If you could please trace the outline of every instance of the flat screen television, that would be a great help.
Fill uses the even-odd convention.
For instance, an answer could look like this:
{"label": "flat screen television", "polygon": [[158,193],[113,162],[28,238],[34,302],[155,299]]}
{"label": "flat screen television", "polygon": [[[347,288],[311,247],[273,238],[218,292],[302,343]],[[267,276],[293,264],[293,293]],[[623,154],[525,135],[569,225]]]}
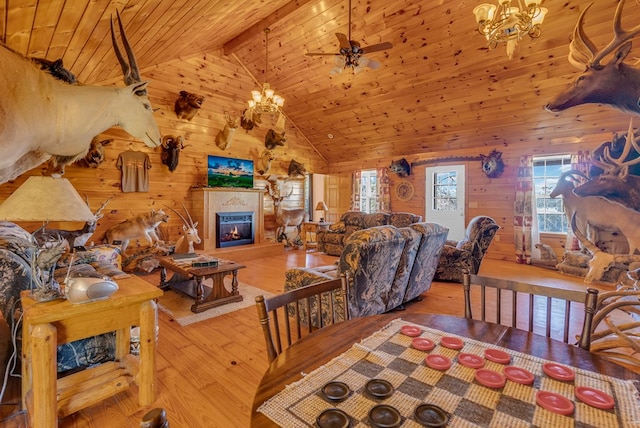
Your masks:
{"label": "flat screen television", "polygon": [[208,166],[207,164],[208,178],[207,182],[208,187],[248,188],[253,188],[254,170],[254,165],[252,160],[248,160],[224,157],[212,155],[208,155]]}

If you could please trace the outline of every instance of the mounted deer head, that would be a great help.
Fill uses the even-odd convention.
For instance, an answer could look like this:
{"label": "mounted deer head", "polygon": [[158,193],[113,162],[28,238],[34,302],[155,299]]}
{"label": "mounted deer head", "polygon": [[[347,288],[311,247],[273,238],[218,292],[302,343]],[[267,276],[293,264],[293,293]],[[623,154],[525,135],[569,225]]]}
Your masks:
{"label": "mounted deer head", "polygon": [[[586,35],[583,28],[584,16],[593,3],[589,4],[581,13],[573,32],[573,38],[570,44],[569,62],[576,67],[584,71],[571,86],[557,96],[544,107],[551,112],[558,112],[581,104],[592,103],[605,104],[622,111],[640,114],[640,69],[629,66],[623,63],[631,48],[631,40],[640,33],[640,24],[626,32],[621,26],[621,16],[625,0],[621,0],[616,9],[613,20],[614,39],[599,52],[594,44]],[[609,63],[602,65],[601,60],[614,51],[613,57]]]}

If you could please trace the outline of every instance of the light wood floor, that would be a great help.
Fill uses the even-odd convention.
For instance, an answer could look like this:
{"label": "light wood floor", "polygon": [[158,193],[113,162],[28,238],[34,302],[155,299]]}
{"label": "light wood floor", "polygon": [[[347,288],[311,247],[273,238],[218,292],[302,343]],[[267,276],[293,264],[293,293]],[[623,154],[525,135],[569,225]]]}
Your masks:
{"label": "light wood floor", "polygon": [[[268,365],[263,337],[258,324],[255,306],[250,307],[184,327],[171,320],[166,314],[159,312],[160,335],[157,360],[158,380],[158,399],[153,405],[143,409],[137,407],[137,391],[135,387],[104,402],[60,421],[59,427],[138,427],[140,419],[152,407],[162,407],[166,409],[172,428],[186,428],[237,427],[249,426],[251,407],[255,390]],[[311,250],[306,253],[302,249],[287,251],[279,255],[246,262],[247,268],[239,271],[239,280],[277,294],[283,291],[284,273],[287,268],[299,266],[318,266],[332,263],[337,259]],[[582,279],[565,276],[553,271],[535,267],[518,265],[513,262],[485,260],[480,273],[484,275],[516,278],[520,280],[567,288],[586,289]],[[422,301],[407,305],[406,312],[431,312],[463,316],[463,293],[460,284],[434,283],[430,291],[424,294]],[[25,426],[23,414],[15,414],[15,406],[3,405],[0,409],[0,426],[13,427]],[[18,393],[14,384],[4,402],[18,402]],[[158,273],[141,276],[154,284],[158,284]],[[614,287],[596,284],[595,288],[606,290]],[[6,418],[12,411],[15,416]]]}

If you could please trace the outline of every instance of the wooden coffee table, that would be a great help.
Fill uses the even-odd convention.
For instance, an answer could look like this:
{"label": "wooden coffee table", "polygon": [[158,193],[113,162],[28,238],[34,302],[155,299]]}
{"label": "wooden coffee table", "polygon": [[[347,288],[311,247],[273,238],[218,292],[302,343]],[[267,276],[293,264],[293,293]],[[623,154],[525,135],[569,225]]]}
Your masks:
{"label": "wooden coffee table", "polygon": [[[158,258],[161,267],[160,288],[164,290],[168,288],[181,292],[196,300],[191,307],[192,312],[199,313],[211,308],[234,302],[242,301],[244,297],[239,294],[238,288],[237,271],[245,266],[228,260],[219,260],[218,266],[210,267],[193,267],[188,263],[174,260],[171,256]],[[224,279],[228,274],[232,275],[231,291],[227,290],[224,284]],[[167,269],[177,274],[167,282],[166,273]],[[213,286],[209,287],[202,282],[206,279],[211,279]]]}

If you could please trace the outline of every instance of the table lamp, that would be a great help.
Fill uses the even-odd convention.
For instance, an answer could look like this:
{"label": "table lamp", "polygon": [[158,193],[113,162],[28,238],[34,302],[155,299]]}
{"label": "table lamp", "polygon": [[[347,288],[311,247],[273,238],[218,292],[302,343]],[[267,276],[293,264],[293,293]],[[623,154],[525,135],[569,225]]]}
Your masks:
{"label": "table lamp", "polygon": [[323,201],[319,201],[316,206],[315,209],[315,211],[322,211],[322,214],[320,219],[320,223],[323,223],[325,220],[325,214],[328,209],[328,208],[324,202]]}
{"label": "table lamp", "polygon": [[[40,176],[31,176],[0,205],[0,220],[19,221],[42,221],[44,228],[49,221],[76,222],[86,222],[94,220],[94,216],[89,207],[68,180],[60,177]],[[35,239],[25,245],[35,247],[31,257],[32,280],[32,295],[34,300],[41,301],[51,300],[62,296],[53,278],[53,267],[64,251],[64,246],[45,245],[41,248],[37,246]]]}

